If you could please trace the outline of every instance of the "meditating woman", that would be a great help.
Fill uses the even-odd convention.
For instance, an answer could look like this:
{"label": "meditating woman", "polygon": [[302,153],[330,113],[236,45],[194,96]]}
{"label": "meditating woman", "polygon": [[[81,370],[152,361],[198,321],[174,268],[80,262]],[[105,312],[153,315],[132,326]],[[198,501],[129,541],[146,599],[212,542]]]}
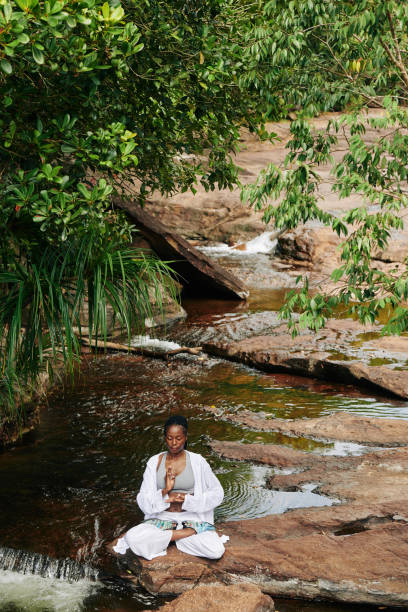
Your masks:
{"label": "meditating woman", "polygon": [[172,416],[165,422],[164,431],[167,452],[155,455],[148,460],[140,490],[137,496],[137,503],[145,515],[143,523],[132,528],[121,537],[113,548],[115,552],[124,554],[129,547],[136,555],[149,559],[166,554],[166,550],[170,542],[174,541],[178,549],[189,554],[214,559],[220,558],[224,552],[223,542],[227,540],[227,536],[218,537],[214,525],[213,510],[222,502],[224,494],[222,487],[206,460],[200,455],[186,450],[188,421],[182,416]]}

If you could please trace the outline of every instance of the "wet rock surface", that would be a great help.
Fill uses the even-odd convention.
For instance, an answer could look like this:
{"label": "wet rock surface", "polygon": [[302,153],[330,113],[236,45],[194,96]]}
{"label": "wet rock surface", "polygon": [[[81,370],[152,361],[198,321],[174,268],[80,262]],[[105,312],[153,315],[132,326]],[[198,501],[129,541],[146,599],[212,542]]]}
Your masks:
{"label": "wet rock surface", "polygon": [[271,595],[308,599],[320,598],[345,602],[366,603],[404,608],[408,607],[408,448],[385,449],[368,452],[362,456],[326,457],[273,445],[214,442],[210,445],[215,452],[230,459],[262,462],[277,468],[277,472],[269,478],[267,486],[277,490],[293,490],[311,482],[318,490],[339,500],[339,504],[330,507],[301,509],[257,519],[225,523],[218,526],[219,531],[230,535],[223,558],[217,561],[188,557],[171,545],[166,556],[148,562],[128,555],[126,564],[150,593],[177,594],[201,585],[252,583]]}
{"label": "wet rock surface", "polygon": [[262,593],[260,589],[254,585],[250,584],[240,584],[228,586],[199,586],[185,593],[173,601],[160,608],[161,612],[206,612],[210,610],[213,612],[236,612],[238,609],[246,612],[273,612],[275,608],[273,601],[270,597]]}
{"label": "wet rock surface", "polygon": [[[292,461],[284,448],[281,459],[277,449],[261,448],[264,445],[242,445],[232,442],[214,442],[211,447],[225,458],[258,461],[279,468],[289,468],[290,473],[276,473],[268,479],[267,486],[275,490],[298,490],[307,483],[316,483],[316,488],[319,492],[341,501],[372,504],[388,502],[396,503],[400,513],[402,502],[407,500],[408,494],[400,491],[408,485],[408,448],[382,450],[368,453],[362,456],[328,457],[314,455],[297,451]],[[408,526],[408,514],[405,510],[402,514]]]}
{"label": "wet rock surface", "polygon": [[[334,320],[329,322],[326,328],[317,333],[304,330],[295,339],[288,333],[285,325],[278,325],[267,335],[260,335],[233,342],[219,340],[205,343],[204,348],[210,354],[233,360],[270,372],[287,372],[367,387],[395,395],[402,398],[408,398],[408,372],[403,355],[404,346],[408,349],[408,338],[402,337],[397,347],[390,344],[385,359],[384,339],[380,339],[378,330],[374,326],[370,329],[350,320]],[[362,348],[362,336],[369,333],[373,336],[369,346]],[[385,361],[386,365],[377,365]]]}
{"label": "wet rock surface", "polygon": [[[235,413],[223,413],[214,408],[207,406],[206,410],[217,414],[224,419],[260,431],[274,431],[298,437],[300,436],[315,439],[347,441],[373,446],[406,446],[408,442],[408,421],[399,419],[391,419],[360,416],[352,413],[340,412],[317,418],[293,420],[287,419],[269,419],[261,414],[246,410]],[[284,449],[290,453],[299,453],[291,449]],[[276,449],[282,449],[278,445]]]}
{"label": "wet rock surface", "polygon": [[368,603],[406,608],[408,601],[407,579],[408,535],[406,519],[398,520],[391,517],[404,516],[406,501],[400,503],[380,504],[369,506],[356,504],[340,507],[294,510],[283,515],[226,524],[219,527],[231,537],[224,557],[218,561],[188,558],[171,546],[167,555],[152,561],[129,562],[128,567],[139,576],[140,583],[151,592],[164,594],[185,592],[198,584],[214,585],[218,584],[253,583],[272,595],[309,599],[320,598],[345,602]]}

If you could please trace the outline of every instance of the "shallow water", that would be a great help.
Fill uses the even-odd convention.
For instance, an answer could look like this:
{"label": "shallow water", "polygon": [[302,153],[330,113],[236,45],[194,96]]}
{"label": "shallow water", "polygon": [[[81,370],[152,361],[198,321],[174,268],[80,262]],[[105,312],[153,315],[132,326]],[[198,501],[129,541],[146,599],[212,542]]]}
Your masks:
{"label": "shallow water", "polygon": [[[316,417],[342,410],[368,415],[408,418],[408,403],[364,394],[350,385],[339,385],[283,374],[267,374],[217,359],[179,355],[168,362],[131,355],[116,354],[94,360],[86,356],[82,373],[72,386],[69,382],[50,396],[38,430],[29,436],[23,445],[0,455],[0,545],[49,555],[59,559],[66,557],[103,568],[108,574],[118,572],[115,564],[105,552],[103,545],[142,519],[135,500],[146,459],[163,448],[162,425],[167,416],[177,412],[189,417],[189,448],[208,457],[225,488],[225,499],[216,514],[218,520],[252,518],[300,507],[329,504],[335,501],[313,493],[310,488],[296,493],[270,491],[262,486],[272,468],[242,462],[222,460],[209,450],[209,439],[275,443],[311,452],[335,454],[364,453],[362,446],[322,442],[270,432],[258,432],[218,420],[204,406],[214,406],[231,411],[247,410],[260,411],[272,417],[293,418]],[[127,592],[120,583],[107,585],[82,581],[72,584],[52,579],[0,571],[0,612],[69,610],[89,612],[156,608],[163,601],[139,591]],[[186,304],[189,316],[187,321],[168,330],[162,337],[177,343],[193,332],[202,335],[210,328],[215,335],[219,326],[235,320],[249,311],[265,313],[265,302],[257,298],[245,306],[222,302],[203,303],[192,300]],[[279,611],[344,612],[352,609],[348,606],[282,601],[276,606]],[[273,300],[280,297],[267,291],[268,306],[273,310]]]}

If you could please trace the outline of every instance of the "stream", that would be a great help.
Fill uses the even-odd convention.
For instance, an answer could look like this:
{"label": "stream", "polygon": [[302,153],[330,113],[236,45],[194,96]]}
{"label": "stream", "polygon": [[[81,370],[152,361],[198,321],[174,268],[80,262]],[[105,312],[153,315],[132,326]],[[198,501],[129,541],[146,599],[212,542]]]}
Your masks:
{"label": "stream", "polygon": [[[310,487],[298,492],[272,492],[262,485],[274,468],[221,459],[208,449],[210,439],[281,444],[313,453],[351,454],[364,452],[365,448],[355,444],[327,443],[266,432],[257,432],[219,420],[203,407],[214,406],[234,411],[245,410],[261,411],[279,418],[317,417],[342,410],[371,416],[408,418],[408,403],[365,393],[353,387],[283,374],[268,374],[215,358],[178,355],[166,361],[132,355],[112,354],[96,358],[85,355],[81,374],[73,382],[68,380],[49,395],[39,427],[25,438],[24,444],[0,454],[0,612],[97,612],[126,612],[158,608],[164,601],[141,590],[129,589],[124,582],[113,577],[119,573],[116,561],[105,550],[106,543],[143,518],[135,499],[147,458],[163,448],[162,425],[170,414],[179,413],[189,418],[189,448],[208,457],[225,490],[225,500],[216,512],[216,521],[253,518],[301,507],[328,505],[339,502],[315,493]],[[184,303],[189,317],[165,330],[157,330],[152,346],[165,347],[164,341],[193,346],[223,333],[235,339],[276,322],[276,311],[282,300],[283,288],[266,288],[252,293],[248,303],[190,299]],[[298,601],[276,600],[276,608],[281,612],[361,612],[374,609],[369,607]],[[140,344],[140,338],[134,337],[133,344]]]}

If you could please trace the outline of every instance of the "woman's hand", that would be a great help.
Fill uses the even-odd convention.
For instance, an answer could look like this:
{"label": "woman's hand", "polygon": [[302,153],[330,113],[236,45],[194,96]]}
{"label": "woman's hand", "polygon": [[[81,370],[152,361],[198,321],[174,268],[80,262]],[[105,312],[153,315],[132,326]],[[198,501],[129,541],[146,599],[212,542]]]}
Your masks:
{"label": "woman's hand", "polygon": [[173,489],[175,481],[175,474],[172,468],[173,467],[168,467],[166,472],[165,481],[165,487],[162,491],[163,496],[167,495],[172,489]]}
{"label": "woman's hand", "polygon": [[163,501],[171,503],[170,504],[168,511],[173,512],[181,512],[182,510],[182,505],[184,501],[185,495],[184,493],[171,493],[167,496],[169,497]]}
{"label": "woman's hand", "polygon": [[167,499],[164,501],[172,503],[175,502],[184,503],[185,493],[178,492],[174,492],[169,494]]}

